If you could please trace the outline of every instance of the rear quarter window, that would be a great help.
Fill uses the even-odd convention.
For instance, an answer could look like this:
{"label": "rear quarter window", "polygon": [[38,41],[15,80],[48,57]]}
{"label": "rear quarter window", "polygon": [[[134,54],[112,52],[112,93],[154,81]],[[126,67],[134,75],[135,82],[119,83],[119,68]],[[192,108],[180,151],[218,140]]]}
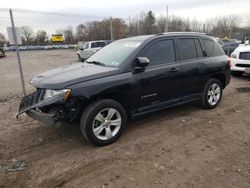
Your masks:
{"label": "rear quarter window", "polygon": [[225,55],[225,53],[222,47],[216,42],[214,42],[213,56],[220,56]]}
{"label": "rear quarter window", "polygon": [[209,57],[212,57],[225,55],[225,53],[222,47],[216,42],[212,40],[208,39],[202,39],[204,46],[206,52]]}
{"label": "rear quarter window", "polygon": [[202,39],[206,53],[208,56],[212,56],[213,54],[214,45],[214,41],[212,40],[206,39]]}

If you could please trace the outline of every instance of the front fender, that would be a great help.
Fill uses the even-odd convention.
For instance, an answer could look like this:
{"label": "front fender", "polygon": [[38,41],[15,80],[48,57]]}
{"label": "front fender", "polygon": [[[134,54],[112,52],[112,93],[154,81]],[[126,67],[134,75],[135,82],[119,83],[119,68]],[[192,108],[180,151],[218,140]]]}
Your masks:
{"label": "front fender", "polygon": [[95,79],[89,81],[83,82],[69,86],[68,87],[72,89],[72,96],[79,97],[83,97],[87,99],[89,99],[93,97],[93,96],[104,95],[108,93],[119,92],[123,92],[124,94],[131,88],[131,84],[132,80],[131,75],[133,73],[124,73],[116,75]]}

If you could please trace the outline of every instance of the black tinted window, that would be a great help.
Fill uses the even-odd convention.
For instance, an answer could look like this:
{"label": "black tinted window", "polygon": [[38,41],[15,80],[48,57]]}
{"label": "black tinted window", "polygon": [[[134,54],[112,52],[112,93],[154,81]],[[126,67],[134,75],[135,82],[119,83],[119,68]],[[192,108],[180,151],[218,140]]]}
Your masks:
{"label": "black tinted window", "polygon": [[205,48],[205,50],[208,56],[212,56],[213,53],[214,43],[212,40],[207,39],[203,39],[203,43]]}
{"label": "black tinted window", "polygon": [[180,48],[181,60],[193,59],[198,57],[197,55],[195,43],[193,39],[180,39]]}
{"label": "black tinted window", "polygon": [[214,47],[213,56],[218,56],[225,55],[225,53],[223,49],[218,43],[214,42]]}
{"label": "black tinted window", "polygon": [[240,57],[238,58],[246,60],[250,60],[250,52],[241,52],[240,55]]}
{"label": "black tinted window", "polygon": [[91,48],[94,48],[103,47],[107,44],[104,42],[92,42],[91,44]]}
{"label": "black tinted window", "polygon": [[151,45],[144,50],[140,56],[144,57],[148,57],[150,60],[150,66],[152,66],[167,63],[176,61],[175,60],[175,59],[174,40],[164,40],[163,41],[159,41]]}
{"label": "black tinted window", "polygon": [[203,54],[201,45],[199,39],[195,39],[196,49],[197,49],[198,57],[203,57]]}

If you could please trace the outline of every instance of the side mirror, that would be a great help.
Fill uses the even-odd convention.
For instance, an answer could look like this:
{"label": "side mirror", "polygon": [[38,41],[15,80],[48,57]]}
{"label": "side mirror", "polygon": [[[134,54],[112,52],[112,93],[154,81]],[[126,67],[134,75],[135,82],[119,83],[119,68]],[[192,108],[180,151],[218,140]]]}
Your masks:
{"label": "side mirror", "polygon": [[245,45],[249,45],[249,40],[246,40],[245,43]]}
{"label": "side mirror", "polygon": [[137,57],[134,63],[134,72],[142,72],[146,69],[144,68],[149,65],[150,61],[147,57]]}
{"label": "side mirror", "polygon": [[144,67],[148,66],[150,62],[150,60],[146,57],[137,57],[136,60],[136,65],[134,66]]}

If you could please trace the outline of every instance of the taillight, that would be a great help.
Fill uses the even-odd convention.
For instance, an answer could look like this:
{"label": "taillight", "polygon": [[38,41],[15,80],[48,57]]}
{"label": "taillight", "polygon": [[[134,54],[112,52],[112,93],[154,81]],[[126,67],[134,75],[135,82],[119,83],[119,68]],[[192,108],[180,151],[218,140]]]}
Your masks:
{"label": "taillight", "polygon": [[228,59],[227,63],[229,66],[229,67],[233,66],[231,64],[231,59]]}

